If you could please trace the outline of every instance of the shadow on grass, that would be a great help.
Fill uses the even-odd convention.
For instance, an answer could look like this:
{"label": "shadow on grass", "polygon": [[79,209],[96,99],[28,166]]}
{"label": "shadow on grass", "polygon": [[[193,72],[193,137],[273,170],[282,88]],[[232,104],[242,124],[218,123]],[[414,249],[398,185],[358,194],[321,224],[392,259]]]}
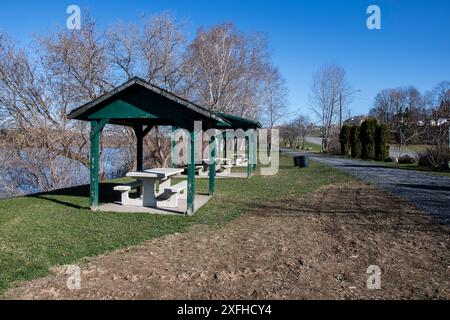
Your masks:
{"label": "shadow on grass", "polygon": [[[60,205],[64,205],[72,208],[79,209],[89,209],[89,206],[84,206],[75,204],[69,200],[65,202],[60,196],[68,196],[85,198],[89,198],[90,194],[90,185],[82,185],[80,186],[71,187],[67,188],[59,189],[52,191],[39,193],[26,196],[26,197],[33,198],[41,199],[53,202]],[[121,183],[115,183],[105,182],[99,184],[99,203],[109,203],[121,200],[120,199],[120,194],[112,189],[116,186],[121,185]],[[130,198],[137,195],[134,193],[130,193]]]}

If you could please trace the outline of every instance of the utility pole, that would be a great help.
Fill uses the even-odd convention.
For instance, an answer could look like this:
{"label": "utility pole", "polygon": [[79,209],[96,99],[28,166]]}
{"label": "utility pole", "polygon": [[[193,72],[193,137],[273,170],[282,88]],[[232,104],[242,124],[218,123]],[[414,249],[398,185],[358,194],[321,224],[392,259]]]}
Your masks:
{"label": "utility pole", "polygon": [[339,117],[340,129],[342,129],[342,93],[340,93],[339,96]]}

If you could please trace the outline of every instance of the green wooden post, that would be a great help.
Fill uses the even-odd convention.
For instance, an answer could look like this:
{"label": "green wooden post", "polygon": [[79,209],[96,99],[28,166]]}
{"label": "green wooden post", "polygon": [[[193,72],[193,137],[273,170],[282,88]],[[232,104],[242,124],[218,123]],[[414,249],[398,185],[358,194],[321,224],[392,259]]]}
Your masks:
{"label": "green wooden post", "polygon": [[98,123],[97,121],[91,121],[90,149],[90,207],[92,211],[96,211],[98,209],[99,199],[99,150],[100,130],[97,129]]}
{"label": "green wooden post", "polygon": [[[144,135],[143,126],[141,125],[137,125],[133,127],[135,132],[136,138],[136,170],[139,171],[143,171],[143,143]],[[142,191],[140,186],[138,187],[137,188],[137,193],[142,195]]]}
{"label": "green wooden post", "polygon": [[214,193],[215,187],[215,182],[216,166],[215,162],[216,146],[216,140],[214,136],[212,136],[210,140],[210,149],[209,170],[209,194],[211,197]]}
{"label": "green wooden post", "polygon": [[99,121],[95,120],[91,121],[90,144],[90,206],[91,210],[95,211],[98,209],[99,199],[99,147],[100,137],[103,127],[108,123],[109,119],[103,119]]}
{"label": "green wooden post", "polygon": [[256,171],[257,161],[257,132],[255,129],[253,132],[252,138],[253,136],[253,169],[254,173]]}
{"label": "green wooden post", "polygon": [[226,135],[226,131],[224,130],[222,134],[222,139],[224,147],[223,156],[223,158],[227,158],[227,146]]}
{"label": "green wooden post", "polygon": [[177,163],[176,154],[176,145],[177,141],[176,141],[174,133],[177,129],[177,126],[172,126],[172,147],[171,154],[172,164],[172,168],[176,168],[176,161]]}
{"label": "green wooden post", "polygon": [[251,153],[252,155],[251,148],[251,141],[250,136],[248,133],[245,138],[247,146],[247,177],[248,179],[251,175]]}
{"label": "green wooden post", "polygon": [[[234,153],[237,154],[238,154],[239,150],[239,139],[236,137],[234,137]],[[245,149],[244,152],[245,154]]]}
{"label": "green wooden post", "polygon": [[137,171],[142,171],[143,169],[143,129],[142,125],[139,125],[134,127],[135,134],[137,139],[136,152],[137,161],[136,166]]}
{"label": "green wooden post", "polygon": [[190,132],[190,142],[188,146],[189,150],[188,151],[189,158],[188,165],[188,174],[187,207],[187,215],[193,215],[194,211],[195,193],[195,165],[196,161],[195,156],[195,134],[196,136],[195,130]]}

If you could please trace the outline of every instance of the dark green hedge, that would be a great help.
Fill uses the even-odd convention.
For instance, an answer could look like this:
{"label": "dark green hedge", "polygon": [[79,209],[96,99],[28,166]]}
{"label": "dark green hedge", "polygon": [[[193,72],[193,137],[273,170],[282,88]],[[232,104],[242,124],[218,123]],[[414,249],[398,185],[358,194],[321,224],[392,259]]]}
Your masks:
{"label": "dark green hedge", "polygon": [[350,133],[351,157],[356,158],[360,158],[361,156],[361,146],[360,135],[361,127],[356,125],[352,127]]}
{"label": "dark green hedge", "polygon": [[384,161],[389,155],[389,130],[387,125],[385,124],[381,124],[383,125],[377,125],[375,135],[375,159],[378,161]]}
{"label": "dark green hedge", "polygon": [[361,143],[362,147],[361,151],[361,155],[363,159],[375,159],[375,133],[377,125],[376,119],[369,118],[362,123],[361,128]]}
{"label": "dark green hedge", "polygon": [[351,151],[350,135],[351,131],[351,127],[348,125],[344,125],[341,130],[339,138],[341,147],[341,154],[345,156],[349,156]]}

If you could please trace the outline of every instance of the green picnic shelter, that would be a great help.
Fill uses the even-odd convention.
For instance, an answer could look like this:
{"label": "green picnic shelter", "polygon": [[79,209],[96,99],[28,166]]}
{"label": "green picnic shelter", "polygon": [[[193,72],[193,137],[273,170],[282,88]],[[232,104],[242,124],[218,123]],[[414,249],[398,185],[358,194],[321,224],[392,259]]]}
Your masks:
{"label": "green picnic shelter", "polygon": [[[90,209],[96,211],[99,205],[99,144],[101,132],[106,124],[114,124],[133,128],[137,139],[136,153],[137,159],[136,167],[138,171],[143,171],[143,139],[154,126],[170,126],[183,129],[189,132],[190,138],[188,145],[187,194],[187,209],[186,214],[190,215],[194,214],[195,184],[195,121],[202,121],[202,129],[216,129],[220,130],[233,129],[240,129],[245,130],[262,128],[258,122],[231,115],[211,111],[152,84],[138,77],[134,77],[111,91],[73,110],[67,115],[69,119],[91,122],[90,141]],[[256,161],[256,133],[246,136],[248,162],[247,175],[250,176],[252,170],[256,170]],[[215,140],[213,136],[210,142],[211,157],[209,174],[210,195],[214,194],[215,162]]]}

